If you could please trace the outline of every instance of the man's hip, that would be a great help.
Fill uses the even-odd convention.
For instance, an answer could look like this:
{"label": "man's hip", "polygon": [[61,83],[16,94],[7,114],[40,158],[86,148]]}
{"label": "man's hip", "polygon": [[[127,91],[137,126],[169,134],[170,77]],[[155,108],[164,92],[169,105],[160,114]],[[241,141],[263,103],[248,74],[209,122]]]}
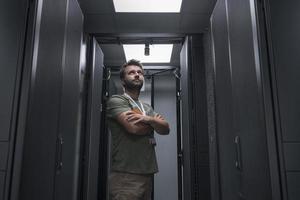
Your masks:
{"label": "man's hip", "polygon": [[152,174],[148,175],[133,174],[120,172],[111,172],[110,176],[109,177],[109,192],[110,200],[151,200],[152,190],[152,182],[153,176]]}

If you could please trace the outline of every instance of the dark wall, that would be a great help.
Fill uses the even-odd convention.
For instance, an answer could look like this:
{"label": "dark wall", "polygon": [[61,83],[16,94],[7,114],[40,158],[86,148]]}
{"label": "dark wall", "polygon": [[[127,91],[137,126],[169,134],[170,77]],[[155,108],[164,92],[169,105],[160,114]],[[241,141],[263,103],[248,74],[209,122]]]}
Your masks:
{"label": "dark wall", "polygon": [[20,79],[22,71],[23,54],[25,37],[27,9],[28,3],[26,0],[18,1],[20,0],[14,0],[10,1],[2,1],[0,5],[0,83],[0,159],[0,199],[8,199],[8,187],[10,183],[10,176],[14,144],[15,132],[16,131],[15,126],[17,118],[18,99],[19,97]]}
{"label": "dark wall", "polygon": [[289,0],[284,2],[276,0],[274,1],[265,1],[269,11],[267,19],[268,19],[269,31],[269,43],[271,50],[271,62],[273,71],[272,78],[273,82],[275,107],[277,108],[278,136],[280,151],[282,156],[281,161],[281,169],[284,195],[284,199],[295,200],[300,198],[300,161],[299,157],[300,153],[300,136],[299,132],[300,128],[300,108],[299,104],[300,100],[299,88],[300,84],[300,66],[299,68],[300,58],[299,54],[300,50],[300,27],[299,23],[300,15],[299,10],[300,2]]}

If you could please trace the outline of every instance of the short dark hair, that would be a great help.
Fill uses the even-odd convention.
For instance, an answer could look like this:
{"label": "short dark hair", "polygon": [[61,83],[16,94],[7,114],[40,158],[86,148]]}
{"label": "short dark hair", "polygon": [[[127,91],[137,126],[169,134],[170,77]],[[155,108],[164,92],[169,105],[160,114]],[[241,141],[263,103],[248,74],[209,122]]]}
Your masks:
{"label": "short dark hair", "polygon": [[144,71],[143,66],[140,61],[133,59],[132,59],[128,61],[122,65],[120,71],[119,76],[120,74],[120,79],[123,80],[125,75],[125,68],[128,66],[132,65],[140,67],[144,73]]}

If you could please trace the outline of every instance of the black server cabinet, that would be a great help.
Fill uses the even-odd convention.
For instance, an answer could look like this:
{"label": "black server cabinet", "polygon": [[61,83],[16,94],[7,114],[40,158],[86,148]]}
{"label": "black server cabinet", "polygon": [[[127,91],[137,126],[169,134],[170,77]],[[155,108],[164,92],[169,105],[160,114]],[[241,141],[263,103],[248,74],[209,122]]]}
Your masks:
{"label": "black server cabinet", "polygon": [[300,198],[300,164],[299,160],[300,150],[300,136],[299,131],[300,127],[299,123],[300,109],[299,103],[300,99],[299,90],[300,81],[299,54],[300,49],[299,47],[300,41],[299,36],[300,32],[299,19],[300,15],[298,10],[300,3],[296,1],[289,0],[284,2],[280,1],[275,1],[266,0],[260,1],[261,13],[261,26],[266,30],[262,34],[262,40],[265,40],[267,44],[264,49],[267,61],[264,66],[269,70],[271,77],[272,95],[276,125],[277,140],[279,159],[281,187],[283,200],[295,200]]}
{"label": "black server cabinet", "polygon": [[202,39],[203,35],[190,35],[192,36],[187,36],[180,55],[181,63],[181,114],[182,125],[181,130],[182,138],[183,160],[183,199],[191,200],[192,199],[210,199],[210,173],[209,152],[208,127],[207,114],[206,83],[203,44]]}
{"label": "black server cabinet", "polygon": [[81,52],[83,36],[83,16],[77,0],[69,0],[67,6],[67,10],[65,30],[64,47],[62,62],[62,76],[60,93],[59,122],[57,145],[61,146],[57,148],[56,168],[60,169],[56,172],[55,187],[55,199],[59,200],[70,199],[74,200],[79,199],[80,163],[81,140],[83,132],[81,128],[81,120],[83,120],[82,111],[82,103],[84,96],[82,85],[84,74],[81,72],[84,71],[86,66],[82,62],[83,52]]}
{"label": "black server cabinet", "polygon": [[12,177],[12,169],[13,163],[16,133],[16,127],[18,120],[19,103],[22,75],[23,71],[24,49],[26,34],[26,30],[29,1],[25,0],[13,0],[11,1],[2,1],[0,8],[0,41],[1,45],[0,50],[0,125],[0,199],[7,200],[9,197],[9,193]]}
{"label": "black server cabinet", "polygon": [[214,60],[215,97],[216,107],[216,129],[218,146],[220,187],[220,197],[223,199],[255,199],[260,200],[273,199],[274,189],[271,183],[270,164],[269,154],[270,150],[270,139],[269,135],[274,133],[269,131],[266,124],[265,93],[265,86],[263,80],[263,72],[260,57],[258,38],[257,13],[255,1],[225,0],[219,0],[212,15],[211,26]]}
{"label": "black server cabinet", "polygon": [[[89,37],[87,57],[88,68],[87,81],[88,97],[86,107],[86,129],[84,149],[84,156],[83,187],[83,194],[82,198],[88,200],[105,199],[105,195],[106,187],[104,189],[103,187],[107,185],[99,182],[106,179],[102,177],[104,174],[98,171],[100,167],[102,169],[106,167],[106,163],[102,163],[100,159],[105,153],[99,150],[104,148],[101,145],[106,143],[100,139],[106,138],[102,136],[106,133],[102,127],[106,125],[102,123],[103,121],[103,109],[102,98],[104,67],[104,56],[102,51],[99,45],[94,37]],[[100,184],[103,188],[99,188]]]}
{"label": "black server cabinet", "polygon": [[[191,183],[191,163],[189,162],[190,158],[190,154],[189,149],[184,149],[185,146],[188,147],[190,146],[190,134],[186,134],[191,132],[190,118],[191,118],[189,114],[189,105],[191,105],[190,88],[187,81],[189,76],[189,70],[188,66],[190,65],[189,52],[189,43],[188,39],[186,39],[181,51],[180,56],[181,76],[181,80],[183,79],[185,81],[181,81],[180,88],[181,92],[181,97],[185,97],[185,99],[181,99],[181,120],[182,126],[181,125],[182,132],[181,130],[182,136],[182,143],[183,153],[182,155],[184,160],[183,161],[183,193],[184,199],[190,200],[191,198],[191,190],[192,192]],[[183,138],[183,134],[185,135]]]}
{"label": "black server cabinet", "polygon": [[81,98],[80,93],[80,66],[80,56],[82,41],[82,35],[83,17],[79,6],[77,0],[51,1],[45,0],[43,1],[32,1],[33,8],[29,9],[34,13],[30,25],[34,25],[32,36],[28,35],[28,41],[27,45],[32,47],[27,49],[33,51],[26,53],[25,67],[29,74],[23,74],[23,80],[22,84],[26,85],[28,80],[29,89],[23,88],[21,102],[22,106],[21,110],[26,112],[26,120],[19,127],[25,129],[23,135],[21,130],[18,131],[16,152],[12,190],[12,199],[71,199],[77,199],[78,193],[78,184],[77,186],[79,160],[78,159],[80,147],[79,140],[80,135],[78,119],[80,115]]}

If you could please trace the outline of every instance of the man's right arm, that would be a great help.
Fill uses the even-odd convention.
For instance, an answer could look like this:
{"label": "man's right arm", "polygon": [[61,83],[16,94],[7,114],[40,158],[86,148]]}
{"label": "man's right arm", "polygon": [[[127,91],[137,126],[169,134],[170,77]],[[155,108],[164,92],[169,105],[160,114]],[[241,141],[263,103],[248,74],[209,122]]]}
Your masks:
{"label": "man's right arm", "polygon": [[118,115],[117,116],[117,120],[126,130],[128,132],[132,134],[139,135],[146,135],[152,133],[153,129],[150,125],[143,123],[139,123],[135,124],[132,122],[130,122],[127,120],[128,116],[127,116],[130,112],[134,112],[132,111],[125,111],[127,112],[123,112]]}

